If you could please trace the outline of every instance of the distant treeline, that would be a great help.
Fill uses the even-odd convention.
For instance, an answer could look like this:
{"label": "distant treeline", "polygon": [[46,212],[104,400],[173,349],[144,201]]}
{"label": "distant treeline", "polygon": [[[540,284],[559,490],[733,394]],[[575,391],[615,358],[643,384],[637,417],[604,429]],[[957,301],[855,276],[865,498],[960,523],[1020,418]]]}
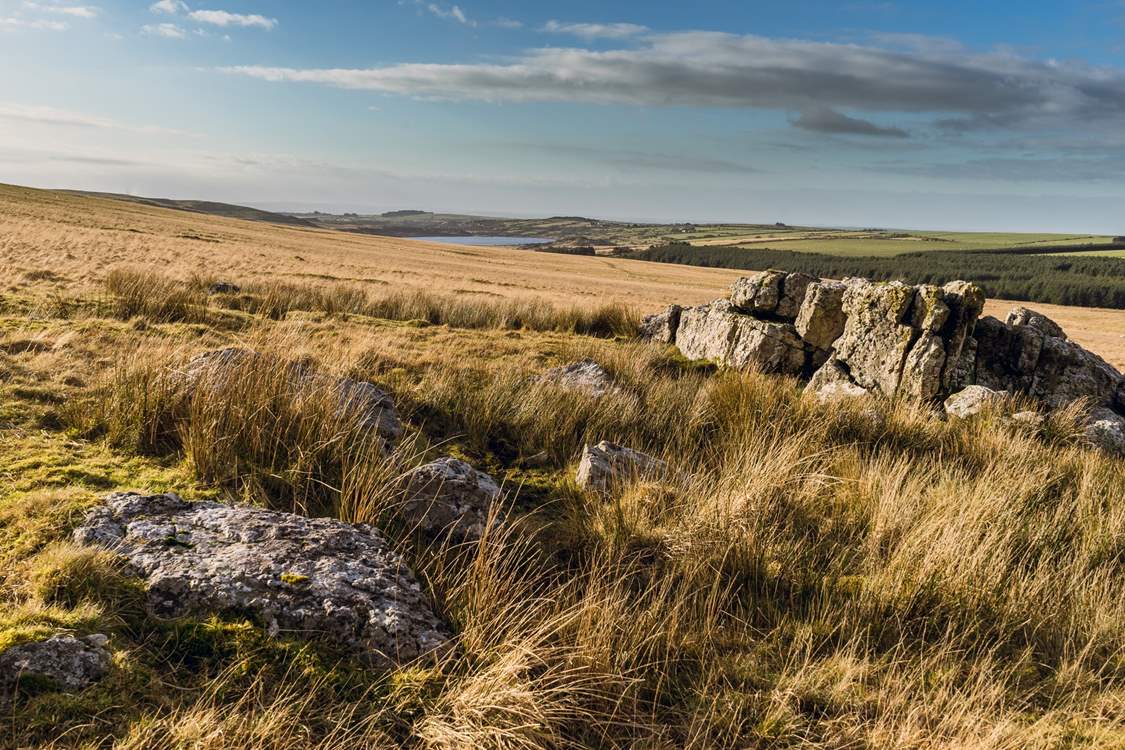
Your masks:
{"label": "distant treeline", "polygon": [[733,247],[698,247],[683,243],[674,243],[634,253],[627,257],[651,261],[710,267],[752,270],[778,269],[831,278],[855,276],[879,280],[901,280],[911,283],[941,284],[960,278],[978,283],[990,297],[1055,304],[1125,309],[1125,259],[1115,258],[1032,254],[1024,248],[1018,255],[1003,251],[939,251],[917,252],[888,257],[851,257],[768,249],[749,250]]}

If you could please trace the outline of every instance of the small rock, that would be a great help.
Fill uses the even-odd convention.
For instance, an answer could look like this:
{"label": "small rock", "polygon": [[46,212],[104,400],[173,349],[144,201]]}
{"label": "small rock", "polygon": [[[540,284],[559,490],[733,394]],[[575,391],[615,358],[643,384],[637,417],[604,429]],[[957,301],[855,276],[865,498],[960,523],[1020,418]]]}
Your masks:
{"label": "small rock", "polygon": [[1105,408],[1094,409],[1086,430],[1087,439],[1094,445],[1111,456],[1121,457],[1125,458],[1125,417]]}
{"label": "small rock", "polygon": [[828,350],[844,331],[846,320],[846,316],[843,310],[843,295],[848,286],[842,282],[822,280],[808,286],[803,303],[796,318],[795,327],[799,335],[809,344],[818,349]]}
{"label": "small rock", "polygon": [[782,297],[782,283],[786,275],[783,271],[767,270],[735,281],[731,288],[730,302],[737,311],[750,314],[775,313]]}
{"label": "small rock", "polygon": [[1042,429],[1048,420],[1040,413],[1033,411],[1022,411],[1014,414],[1009,418],[1011,422],[1034,431],[1038,431]]}
{"label": "small rock", "polygon": [[611,490],[615,486],[634,479],[657,477],[667,470],[667,465],[661,461],[641,452],[605,441],[593,446],[585,445],[575,478],[580,487],[604,492]]}
{"label": "small rock", "polygon": [[242,288],[238,285],[230,282],[222,281],[218,281],[209,285],[207,291],[208,295],[227,294],[232,294],[239,293]]}
{"label": "small rock", "polygon": [[567,389],[584,392],[595,397],[601,397],[617,389],[612,378],[604,368],[592,359],[585,359],[581,361],[550,369],[542,375],[541,380],[545,382],[550,382]]}
{"label": "small rock", "polygon": [[483,535],[493,504],[500,497],[500,488],[492,477],[475,469],[467,463],[451,457],[444,457],[408,472],[402,479],[404,498],[401,508],[402,516],[408,525],[430,535],[446,533],[458,540],[476,540]]}
{"label": "small rock", "polygon": [[270,634],[321,638],[369,663],[381,667],[400,664],[441,648],[449,641],[445,626],[439,621],[412,571],[373,527],[261,509],[208,502],[188,503],[174,494],[150,495],[123,493],[109,496],[105,504],[92,509],[74,533],[75,542],[111,549],[124,557],[132,571],[145,581],[147,608],[153,615],[167,617],[225,615],[254,618]]}
{"label": "small rock", "polygon": [[682,309],[679,305],[672,305],[662,311],[645,317],[640,326],[639,331],[640,339],[660,343],[670,344],[674,343]]}
{"label": "small rock", "polygon": [[944,405],[945,413],[951,417],[962,419],[966,419],[980,413],[1008,395],[1002,391],[997,391],[978,385],[971,385],[952,395],[945,400]]}
{"label": "small rock", "polygon": [[86,688],[108,674],[112,656],[105,647],[108,640],[105,635],[97,634],[80,638],[68,635],[56,635],[44,640],[11,647],[0,654],[0,700],[11,695],[20,680],[27,678],[44,681],[59,690],[73,692]]}
{"label": "small rock", "polygon": [[1045,336],[1066,339],[1067,336],[1061,326],[1043,314],[1022,306],[1017,306],[1010,311],[1005,321],[1007,325],[1014,327],[1029,327],[1039,332]]}
{"label": "small rock", "polygon": [[844,366],[834,358],[830,358],[824,365],[815,372],[806,387],[806,393],[814,394],[818,402],[822,404],[846,398],[858,398],[870,396],[870,391],[854,383],[851,379]]}

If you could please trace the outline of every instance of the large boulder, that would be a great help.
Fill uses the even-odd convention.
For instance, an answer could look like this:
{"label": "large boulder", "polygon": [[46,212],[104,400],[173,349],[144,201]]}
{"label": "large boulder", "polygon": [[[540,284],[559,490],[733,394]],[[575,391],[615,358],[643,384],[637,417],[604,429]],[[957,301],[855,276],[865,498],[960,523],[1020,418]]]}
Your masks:
{"label": "large boulder", "polygon": [[541,377],[541,381],[551,383],[565,389],[581,392],[594,397],[599,398],[617,390],[612,377],[602,366],[592,359],[585,359],[580,361],[549,369]]}
{"label": "large boulder", "polygon": [[931,400],[948,394],[955,383],[963,347],[971,334],[984,303],[983,293],[975,285],[955,281],[942,287],[928,286],[912,287],[900,282],[874,283],[861,280],[850,280],[843,295],[843,310],[847,317],[844,331],[834,343],[836,359],[845,366],[853,382],[866,389],[889,396],[905,395],[922,400]]}
{"label": "large boulder", "polygon": [[194,357],[181,369],[172,373],[172,384],[190,397],[199,389],[220,391],[229,388],[237,378],[249,376],[256,369],[263,377],[287,391],[295,399],[314,399],[328,393],[336,402],[336,415],[343,420],[353,420],[359,429],[373,431],[388,449],[402,438],[404,429],[391,395],[372,383],[318,373],[302,363],[292,362],[244,348],[230,347],[203,353]]}
{"label": "large boulder", "polygon": [[56,635],[43,640],[13,646],[0,653],[0,703],[8,701],[20,681],[29,680],[49,688],[66,692],[73,692],[84,689],[104,677],[110,669],[111,655],[105,647],[108,640],[105,635],[97,634],[79,638],[69,635]]}
{"label": "large boulder", "polygon": [[453,540],[477,540],[483,535],[494,504],[500,496],[500,488],[491,476],[475,469],[466,462],[450,457],[444,457],[416,468],[405,474],[400,483],[404,494],[399,513],[408,525],[428,535],[448,534]]}
{"label": "large boulder", "polygon": [[752,368],[764,372],[795,375],[802,372],[808,359],[807,348],[791,324],[762,320],[738,313],[731,302],[720,300],[710,304],[684,309],[681,314],[675,342],[683,354],[690,359],[709,360],[736,368]]}
{"label": "large boulder", "polygon": [[1086,431],[1087,439],[1095,446],[1110,455],[1125,458],[1125,417],[1105,408],[1098,408],[1092,413]]}
{"label": "large boulder", "polygon": [[1017,308],[1005,323],[990,317],[980,319],[974,334],[976,344],[973,371],[975,382],[992,388],[1024,393],[1053,408],[1057,408],[1081,399],[1087,399],[1097,406],[1114,407],[1121,392],[1123,380],[1121,373],[1098,356],[1059,335],[1061,328],[1045,316],[1023,308]]}
{"label": "large boulder", "polygon": [[997,391],[978,385],[971,385],[948,397],[943,404],[945,412],[948,416],[958,419],[967,419],[977,415],[1002,402],[1007,395],[1004,391]]}
{"label": "large boulder", "polygon": [[576,481],[580,487],[605,492],[625,482],[638,479],[655,478],[666,472],[667,466],[664,462],[638,451],[603,440],[595,446],[585,445],[576,475]]}
{"label": "large boulder", "polygon": [[677,330],[679,325],[682,308],[678,305],[672,304],[663,311],[646,316],[642,321],[639,330],[640,337],[644,340],[668,344],[675,343]]}
{"label": "large boulder", "polygon": [[808,285],[802,304],[795,321],[795,328],[799,335],[810,345],[821,350],[829,350],[845,329],[846,317],[843,308],[843,296],[848,286],[843,282],[823,280]]}
{"label": "large boulder", "polygon": [[327,519],[312,519],[294,514],[208,502],[188,503],[174,494],[150,495],[127,493],[108,496],[105,504],[92,509],[73,535],[78,543],[103,547],[122,554],[133,572],[145,580],[147,607],[153,615],[165,617],[227,615],[252,618],[274,636],[280,634],[324,639],[375,666],[400,664],[445,646],[449,634],[434,612],[413,573],[374,528]]}

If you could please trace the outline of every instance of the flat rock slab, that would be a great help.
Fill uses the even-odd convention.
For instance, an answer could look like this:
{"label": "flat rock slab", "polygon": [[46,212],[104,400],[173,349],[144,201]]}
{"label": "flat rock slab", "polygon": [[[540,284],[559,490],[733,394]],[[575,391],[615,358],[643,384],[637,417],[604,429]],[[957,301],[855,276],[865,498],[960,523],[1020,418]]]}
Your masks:
{"label": "flat rock slab", "polygon": [[36,680],[60,691],[73,692],[86,688],[106,675],[110,669],[111,655],[105,647],[108,640],[104,635],[96,634],[80,638],[69,635],[56,635],[45,640],[23,644],[9,648],[0,654],[0,704],[8,699],[21,680]]}
{"label": "flat rock slab", "polygon": [[110,495],[104,505],[94,508],[73,534],[78,543],[104,547],[124,555],[133,571],[146,581],[148,611],[166,617],[221,615],[250,617],[272,634],[324,639],[379,667],[406,662],[446,645],[449,634],[434,612],[413,573],[373,527],[261,509],[208,502],[188,503],[174,494],[150,495],[127,493]]}
{"label": "flat rock slab", "polygon": [[948,397],[943,404],[945,412],[948,416],[959,419],[967,419],[981,413],[1002,401],[1008,394],[1002,391],[996,391],[980,385],[971,385]]}
{"label": "flat rock slab", "polygon": [[602,366],[592,359],[585,359],[580,361],[553,368],[545,372],[541,377],[541,381],[552,383],[563,388],[581,392],[599,398],[617,390],[612,377]]}
{"label": "flat rock slab", "polygon": [[667,464],[642,452],[606,441],[593,446],[585,445],[576,475],[576,482],[580,487],[605,492],[610,491],[614,486],[637,479],[651,479],[667,472]]}

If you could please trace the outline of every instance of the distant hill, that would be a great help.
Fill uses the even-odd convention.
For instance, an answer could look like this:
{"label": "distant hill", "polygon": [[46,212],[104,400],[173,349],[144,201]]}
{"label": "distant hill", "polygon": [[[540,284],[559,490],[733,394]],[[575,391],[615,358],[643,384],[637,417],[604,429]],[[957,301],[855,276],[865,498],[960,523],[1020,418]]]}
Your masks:
{"label": "distant hill", "polygon": [[319,228],[314,222],[290,215],[266,211],[245,206],[209,201],[185,200],[153,198],[123,194],[83,191],[63,191],[71,194],[118,200],[146,205],[238,219],[301,227]]}

